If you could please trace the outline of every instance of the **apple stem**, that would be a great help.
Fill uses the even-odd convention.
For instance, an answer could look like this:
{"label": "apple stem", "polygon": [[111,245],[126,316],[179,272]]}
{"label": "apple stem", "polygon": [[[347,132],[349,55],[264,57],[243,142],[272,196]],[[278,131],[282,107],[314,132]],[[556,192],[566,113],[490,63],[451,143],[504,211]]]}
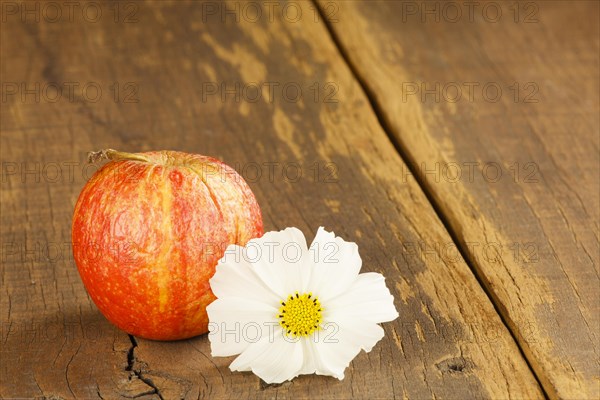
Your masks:
{"label": "apple stem", "polygon": [[139,154],[134,153],[122,152],[116,150],[110,149],[104,149],[99,151],[89,152],[88,155],[88,163],[95,163],[105,159],[118,161],[119,160],[134,160],[148,162],[150,161],[144,156]]}

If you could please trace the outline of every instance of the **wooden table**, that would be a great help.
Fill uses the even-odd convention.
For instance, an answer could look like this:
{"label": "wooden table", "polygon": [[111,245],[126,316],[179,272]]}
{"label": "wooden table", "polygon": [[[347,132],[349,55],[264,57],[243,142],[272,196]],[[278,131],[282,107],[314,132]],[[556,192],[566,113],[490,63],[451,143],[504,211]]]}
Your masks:
{"label": "wooden table", "polygon": [[[2,260],[0,394],[1,398],[316,398],[544,398],[592,399],[600,397],[599,222],[599,7],[597,1],[467,2],[381,1],[325,1],[226,2],[125,1],[121,2],[2,2],[1,53]],[[369,354],[362,353],[349,365],[345,380],[307,375],[281,385],[267,385],[250,373],[230,373],[228,358],[211,358],[207,336],[176,342],[153,342],[129,336],[106,322],[85,292],[71,254],[70,222],[79,191],[98,166],[86,164],[86,152],[108,147],[130,152],[169,149],[216,156],[234,167],[246,178],[260,202],[267,231],[296,225],[311,239],[320,225],[359,245],[365,270],[384,273],[401,317],[384,325],[386,336]]]}

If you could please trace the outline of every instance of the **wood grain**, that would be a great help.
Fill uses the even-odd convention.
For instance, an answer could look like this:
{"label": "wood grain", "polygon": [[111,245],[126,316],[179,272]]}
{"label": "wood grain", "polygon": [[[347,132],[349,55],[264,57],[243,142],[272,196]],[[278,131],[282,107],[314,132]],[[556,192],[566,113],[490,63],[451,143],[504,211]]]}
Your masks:
{"label": "wood grain", "polygon": [[[363,92],[336,48],[310,2],[297,2],[304,17],[296,21],[282,15],[258,20],[207,17],[200,2],[135,2],[137,22],[115,23],[111,17],[97,22],[25,22],[11,16],[1,26],[2,82],[36,84],[97,83],[104,94],[95,102],[92,94],[79,91],[73,97],[52,102],[51,96],[7,95],[0,122],[3,175],[1,202],[2,238],[1,345],[0,397],[96,398],[396,398],[542,398],[543,393],[505,325],[461,256],[440,257],[440,249],[420,251],[430,243],[454,243],[415,181],[398,182],[406,167],[378,122]],[[137,340],[109,326],[85,293],[69,250],[71,213],[77,196],[91,171],[84,163],[86,151],[109,147],[129,151],[171,149],[217,156],[234,167],[247,179],[261,204],[267,230],[297,225],[311,240],[320,224],[359,245],[365,271],[383,272],[402,317],[384,326],[387,335],[369,354],[361,353],[350,365],[344,381],[309,375],[278,386],[264,385],[254,374],[229,372],[230,359],[211,357],[207,336],[171,343]],[[294,92],[270,94],[264,83],[301,87],[303,97],[296,102]],[[253,101],[242,93],[253,82],[261,82],[261,99]],[[123,89],[133,82],[138,102],[124,102]],[[234,88],[234,95],[211,94],[214,84]],[[100,3],[108,16],[114,3]],[[62,168],[58,179],[51,173],[57,164]],[[111,88],[116,82],[121,91],[118,97]]]}
{"label": "wood grain", "polygon": [[[455,10],[431,3],[382,1],[369,3],[351,2],[322,3],[322,8],[336,9],[336,23],[329,23],[346,57],[369,92],[382,121],[442,215],[519,342],[550,398],[596,398],[600,397],[600,351],[599,204],[599,36],[598,3],[551,1],[522,3],[480,2],[471,19],[462,4],[462,17],[457,19]],[[408,173],[402,177],[411,182],[414,177]]]}

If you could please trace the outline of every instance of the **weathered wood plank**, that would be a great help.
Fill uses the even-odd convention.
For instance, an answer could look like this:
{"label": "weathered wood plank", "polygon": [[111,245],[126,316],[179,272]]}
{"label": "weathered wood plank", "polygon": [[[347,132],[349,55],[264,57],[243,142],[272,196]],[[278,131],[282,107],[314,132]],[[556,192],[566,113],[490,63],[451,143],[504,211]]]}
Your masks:
{"label": "weathered wood plank", "polygon": [[[110,18],[96,22],[24,23],[13,17],[2,23],[2,82],[99,84],[104,94],[96,103],[85,93],[55,102],[43,97],[38,102],[12,94],[2,105],[1,136],[3,169],[1,226],[3,254],[1,314],[3,326],[0,395],[4,397],[59,396],[65,398],[157,397],[157,389],[163,398],[270,398],[278,396],[308,398],[496,398],[500,397],[539,398],[543,395],[514,341],[461,256],[450,259],[419,252],[420,243],[453,243],[416,182],[396,179],[406,168],[378,123],[364,95],[313,10],[310,2],[296,2],[303,15],[297,22],[279,12],[271,19],[264,16],[254,23],[247,18],[208,14],[200,2],[136,2],[136,23],[116,23]],[[165,148],[214,155],[236,167],[248,180],[262,207],[267,230],[298,225],[310,239],[320,224],[359,244],[365,271],[380,271],[386,276],[402,318],[385,326],[386,337],[370,354],[360,354],[350,366],[344,381],[309,375],[279,386],[264,386],[255,375],[228,372],[229,359],[212,359],[206,336],[170,344],[140,340],[132,347],[126,334],[112,329],[91,303],[79,279],[69,249],[59,251],[60,257],[46,254],[44,248],[69,243],[70,217],[76,198],[90,171],[83,166],[85,151],[108,147],[134,151]],[[121,89],[133,81],[139,103],[115,102],[111,86],[116,82]],[[29,324],[40,324],[43,331],[56,321],[60,333],[29,341],[23,336]],[[260,83],[262,97],[253,103],[250,83]],[[62,330],[74,323],[78,333],[71,340]],[[58,181],[48,168],[54,162],[63,170]],[[297,102],[294,90],[280,91],[296,84],[303,90]],[[221,84],[234,89],[223,100]],[[113,3],[100,3],[108,16]],[[73,179],[68,178],[68,162],[73,162]],[[39,244],[40,256],[27,251]],[[40,173],[23,174],[39,165]],[[273,82],[274,94],[269,93],[267,82]],[[20,37],[19,43],[5,38]]]}
{"label": "weathered wood plank", "polygon": [[335,2],[337,22],[329,24],[342,48],[370,92],[383,121],[436,203],[508,323],[551,398],[598,398],[600,394],[600,298],[598,221],[599,213],[599,73],[599,37],[598,2],[571,1],[517,2],[479,2],[469,15],[467,3],[451,2],[450,7],[441,3],[380,1],[376,2]]}

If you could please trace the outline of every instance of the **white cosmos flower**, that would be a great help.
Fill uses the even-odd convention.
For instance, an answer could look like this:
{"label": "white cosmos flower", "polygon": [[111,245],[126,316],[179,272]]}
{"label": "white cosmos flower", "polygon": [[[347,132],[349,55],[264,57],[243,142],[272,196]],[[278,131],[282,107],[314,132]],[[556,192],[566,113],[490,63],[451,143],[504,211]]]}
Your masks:
{"label": "white cosmos flower", "polygon": [[302,374],[328,375],[343,379],[345,369],[361,349],[369,352],[384,335],[384,331],[377,323],[395,320],[399,316],[393,304],[394,299],[384,282],[384,277],[378,273],[359,273],[362,263],[356,243],[347,242],[320,227],[309,250],[301,230],[290,228],[277,232],[268,232],[260,238],[251,240],[245,247],[231,245],[217,265],[215,274],[209,282],[217,299],[208,308],[211,349],[213,357],[239,355],[230,366],[231,371],[251,371],[268,383],[280,383]]}

